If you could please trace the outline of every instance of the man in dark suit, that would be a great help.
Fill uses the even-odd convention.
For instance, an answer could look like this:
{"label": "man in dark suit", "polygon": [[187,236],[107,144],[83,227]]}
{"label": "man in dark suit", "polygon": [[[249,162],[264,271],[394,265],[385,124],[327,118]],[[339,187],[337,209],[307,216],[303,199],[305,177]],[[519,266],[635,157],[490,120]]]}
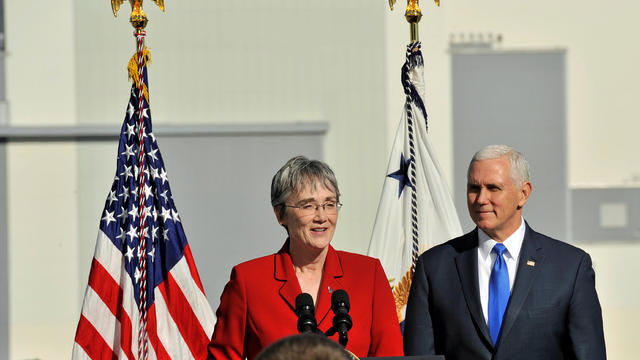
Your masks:
{"label": "man in dark suit", "polygon": [[405,355],[444,354],[447,360],[464,359],[581,359],[606,359],[601,310],[595,287],[595,276],[589,255],[582,250],[534,231],[522,218],[522,210],[532,190],[529,180],[529,165],[525,158],[514,149],[503,145],[491,145],[474,154],[468,170],[467,200],[470,216],[478,227],[471,232],[428,250],[420,256],[416,266],[407,306],[404,333]]}

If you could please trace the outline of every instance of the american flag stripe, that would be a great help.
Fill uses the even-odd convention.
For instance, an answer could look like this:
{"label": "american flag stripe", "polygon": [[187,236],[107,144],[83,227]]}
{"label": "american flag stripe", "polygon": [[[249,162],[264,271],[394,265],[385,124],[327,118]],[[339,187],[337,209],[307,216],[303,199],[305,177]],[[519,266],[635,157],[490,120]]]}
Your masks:
{"label": "american flag stripe", "polygon": [[[109,310],[116,318],[120,325],[119,329],[120,333],[120,345],[114,344],[113,348],[120,350],[129,359],[134,359],[132,344],[132,335],[133,333],[130,315],[135,308],[135,305],[125,306],[122,299],[127,299],[124,293],[127,289],[130,294],[133,289],[129,281],[124,280],[125,289],[121,288],[120,284],[114,278],[119,278],[122,273],[122,257],[120,252],[106,236],[102,231],[99,231],[98,244],[90,273],[88,291],[90,289],[94,291]],[[107,267],[103,266],[103,263],[107,263]]]}
{"label": "american flag stripe", "polygon": [[73,347],[73,351],[74,359],[81,360],[91,360],[91,359],[81,346],[76,342]]}
{"label": "american flag stripe", "polygon": [[[156,288],[156,303],[149,309],[150,319],[150,333],[151,343],[159,359],[206,358],[206,346],[210,340],[205,334],[212,333],[215,320],[213,314],[206,310],[209,305],[203,293],[188,289],[200,289],[198,282],[199,278],[191,277],[195,267],[189,266],[190,262],[183,258],[174,266],[165,282]],[[91,321],[83,315],[82,332],[88,331],[101,339],[110,353],[120,353],[119,358],[135,359],[134,353],[138,350],[136,344],[131,342],[133,331],[129,313],[133,312],[137,317],[137,310],[132,303],[127,309],[123,308],[124,291],[113,277],[118,277],[122,269],[116,270],[122,263],[120,252],[106,236],[103,232],[99,230],[98,243],[90,274],[84,308]],[[160,312],[169,313],[171,318],[179,318],[188,319],[189,326],[182,323],[179,328],[173,321],[167,322],[165,327],[172,330],[164,332],[165,341],[160,341],[156,330],[157,324],[156,314],[161,298],[162,304]],[[166,342],[171,343],[171,339],[180,338],[181,346],[171,356],[161,343]],[[200,328],[204,327],[200,319],[204,319],[204,324],[208,324],[207,329],[199,329],[192,324],[198,324]],[[173,299],[169,307],[163,301],[167,298]],[[129,284],[126,288],[131,292],[133,287]],[[89,353],[96,353],[95,345]],[[184,253],[191,252],[187,245]],[[86,340],[90,343],[93,337],[91,336]],[[99,324],[98,330],[92,323]],[[156,357],[149,353],[149,359]],[[107,265],[103,266],[103,260]],[[189,343],[185,339],[190,339]]]}
{"label": "american flag stripe", "polygon": [[[133,293],[134,289],[130,279],[126,276],[126,272],[122,271],[123,277],[120,284],[122,293],[122,300],[119,306],[119,312],[121,320],[122,332],[121,330],[122,336],[128,335],[127,339],[121,341],[122,350],[126,353],[127,357],[131,356],[134,360],[138,350],[137,342],[138,322],[136,320],[139,316],[139,312],[133,297]],[[113,243],[107,244],[113,246]]]}
{"label": "american flag stripe", "polygon": [[83,316],[101,336],[106,343],[113,351],[118,352],[120,347],[120,324],[116,317],[111,313],[106,305],[92,289],[88,288],[85,295],[85,309],[83,312]]}
{"label": "american flag stripe", "polygon": [[[151,342],[149,342],[147,352],[147,360],[157,360],[157,355],[153,346]],[[151,313],[149,313],[149,318],[151,315]],[[149,330],[151,330],[150,328]]]}
{"label": "american flag stripe", "polygon": [[[78,326],[78,331],[81,335],[80,336],[76,335],[76,344],[82,348],[85,356],[90,359],[118,359],[118,358],[112,349],[102,337],[99,331],[83,316],[81,316]],[[88,356],[88,354],[92,354],[92,356]]]}
{"label": "american flag stripe", "polygon": [[[154,344],[151,339],[151,331],[155,331],[155,329],[151,328],[149,325],[149,320],[153,315],[155,318],[155,314],[153,308],[152,310],[153,306],[152,304],[152,308],[148,309],[148,314],[147,325],[149,332],[148,331],[149,341],[147,351],[147,360],[155,360],[159,359],[158,356],[157,352],[154,346],[157,348],[160,343]],[[134,334],[134,337],[138,335]]]}
{"label": "american flag stripe", "polygon": [[131,321],[127,314],[123,310],[120,313],[119,319],[123,319],[120,321],[121,325],[121,353],[123,353],[126,358],[131,360],[135,359],[133,355],[132,342],[132,334],[133,334],[131,326]]}
{"label": "american flag stripe", "polygon": [[[186,342],[172,317],[168,316],[156,317],[157,325],[157,335],[161,342],[165,344],[165,348],[171,359],[193,359],[194,357]],[[163,313],[168,314],[169,311],[162,295],[157,293],[160,287],[156,288],[156,296],[154,304],[156,311],[156,315]]]}
{"label": "american flag stripe", "polygon": [[[167,279],[162,285],[157,287],[164,299],[168,310],[172,318],[180,318],[185,320],[176,324],[179,331],[184,339],[188,339],[187,344],[192,354],[198,357],[206,354],[206,349],[209,339],[202,327],[198,319],[187,298],[181,290],[171,272]],[[171,293],[175,296],[166,296]]]}
{"label": "american flag stripe", "polygon": [[119,285],[111,276],[103,266],[94,258],[92,263],[89,281],[89,286],[88,291],[93,290],[99,297],[105,305],[106,305],[113,315],[117,315],[119,306],[118,302],[122,299],[122,292]]}
{"label": "american flag stripe", "polygon": [[157,335],[157,325],[155,309],[155,303],[152,307],[154,311],[149,311],[148,322],[148,326],[149,332],[148,332],[151,348],[155,349],[155,355],[158,360],[171,360],[171,358],[160,340]]}
{"label": "american flag stripe", "polygon": [[117,282],[120,278],[122,272],[123,260],[122,254],[119,249],[116,248],[106,234],[101,229],[98,232],[96,248],[94,255],[94,259],[98,261],[114,280]]}
{"label": "american flag stripe", "polygon": [[[215,323],[215,317],[211,311],[205,311],[209,306],[208,300],[203,292],[197,290],[198,281],[192,276],[194,267],[189,266],[189,261],[182,259],[174,266],[170,273],[172,279],[176,282],[185,298],[191,310],[193,310],[195,317],[194,321],[198,321],[203,330],[203,334],[212,334],[214,329],[212,325]],[[209,341],[209,336],[205,336],[207,345]],[[186,249],[190,252],[188,245]],[[198,288],[202,286],[201,283]]]}
{"label": "american flag stripe", "polygon": [[[204,295],[204,289],[197,270],[189,244],[184,248],[185,258],[188,265],[190,275],[193,280],[202,293]],[[211,328],[210,334],[213,332],[213,328]],[[215,323],[215,318],[213,318],[213,323]],[[211,314],[213,312],[207,312]],[[206,296],[205,299],[206,301]]]}
{"label": "american flag stripe", "polygon": [[94,259],[90,275],[89,284],[85,296],[85,303],[83,311],[83,315],[91,324],[95,324],[96,329],[115,352],[120,354],[128,359],[134,359],[131,341],[132,337],[131,321],[122,303],[123,295],[123,291],[98,260]]}

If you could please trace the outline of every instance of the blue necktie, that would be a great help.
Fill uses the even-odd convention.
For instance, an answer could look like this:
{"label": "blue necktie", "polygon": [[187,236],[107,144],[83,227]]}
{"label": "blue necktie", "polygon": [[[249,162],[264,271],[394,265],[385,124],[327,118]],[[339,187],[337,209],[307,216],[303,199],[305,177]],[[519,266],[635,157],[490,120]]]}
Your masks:
{"label": "blue necktie", "polygon": [[508,249],[501,243],[497,243],[492,250],[497,256],[490,276],[489,287],[488,325],[494,345],[497,343],[502,323],[504,313],[506,309],[510,294],[509,277],[507,266],[502,254]]}

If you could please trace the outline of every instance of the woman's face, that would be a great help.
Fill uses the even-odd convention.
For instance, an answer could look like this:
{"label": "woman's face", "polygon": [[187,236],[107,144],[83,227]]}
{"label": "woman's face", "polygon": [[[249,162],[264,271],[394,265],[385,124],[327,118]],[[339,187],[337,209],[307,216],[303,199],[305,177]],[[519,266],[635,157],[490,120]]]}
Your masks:
{"label": "woman's face", "polygon": [[[281,219],[276,211],[280,224],[285,225],[288,229],[291,242],[295,242],[299,245],[315,249],[323,249],[328,247],[332,239],[337,221],[338,215],[336,211],[332,214],[321,206],[316,206],[312,214],[307,214],[300,208],[287,207],[284,215]],[[300,190],[290,195],[286,205],[300,207],[311,204],[320,205],[330,202],[336,203],[337,201],[335,192],[326,188],[321,183],[317,182],[315,188],[309,183]]]}

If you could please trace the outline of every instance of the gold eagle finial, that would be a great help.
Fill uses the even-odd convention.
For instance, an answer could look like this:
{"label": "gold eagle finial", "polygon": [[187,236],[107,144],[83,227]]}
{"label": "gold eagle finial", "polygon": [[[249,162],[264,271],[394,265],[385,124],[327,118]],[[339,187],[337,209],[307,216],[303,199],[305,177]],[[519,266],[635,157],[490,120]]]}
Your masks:
{"label": "gold eagle finial", "polygon": [[[132,7],[132,13],[136,11],[136,10],[140,12],[142,11],[142,4],[143,0],[129,0],[130,3]],[[117,17],[117,13],[120,9],[120,5],[123,4],[124,0],[111,0],[112,10],[115,17]],[[153,0],[160,8],[163,12],[164,10],[164,0]]]}
{"label": "gold eagle finial", "polygon": [[[411,8],[417,8],[418,6],[418,0],[408,0],[407,8],[413,7]],[[394,10],[394,6],[397,0],[387,0],[389,1],[389,5],[391,10]],[[440,0],[434,0],[435,3],[439,8],[440,4]]]}
{"label": "gold eagle finial", "polygon": [[[132,9],[130,20],[132,24],[135,28],[143,28],[146,26],[147,20],[146,16],[142,8],[143,4],[143,0],[129,0],[131,5]],[[111,0],[111,4],[113,13],[115,17],[117,17],[117,13],[124,1],[125,0]],[[153,0],[160,8],[164,12],[164,0]]]}

